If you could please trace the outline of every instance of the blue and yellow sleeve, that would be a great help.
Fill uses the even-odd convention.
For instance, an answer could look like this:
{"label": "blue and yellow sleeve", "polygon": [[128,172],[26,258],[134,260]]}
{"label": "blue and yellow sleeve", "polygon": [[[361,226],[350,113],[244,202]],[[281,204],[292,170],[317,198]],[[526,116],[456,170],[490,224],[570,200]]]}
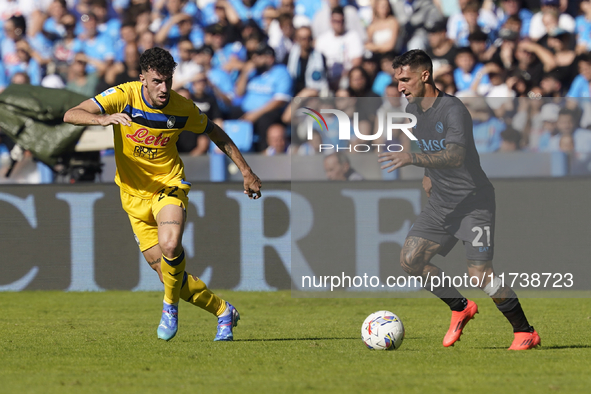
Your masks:
{"label": "blue and yellow sleeve", "polygon": [[92,100],[97,104],[103,114],[111,114],[118,113],[122,112],[126,105],[128,96],[124,89],[124,85],[120,85],[115,87],[112,87],[95,96]]}

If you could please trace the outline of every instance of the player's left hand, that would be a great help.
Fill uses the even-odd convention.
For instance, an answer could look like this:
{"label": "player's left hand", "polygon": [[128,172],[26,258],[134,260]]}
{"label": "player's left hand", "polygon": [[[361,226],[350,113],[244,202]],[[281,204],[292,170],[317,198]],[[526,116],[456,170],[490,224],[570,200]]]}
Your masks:
{"label": "player's left hand", "polygon": [[411,154],[403,152],[384,152],[379,154],[378,155],[379,159],[378,160],[379,163],[390,162],[390,163],[381,166],[381,169],[391,168],[387,171],[389,173],[399,168],[412,164],[412,158]]}
{"label": "player's left hand", "polygon": [[246,174],[244,176],[244,193],[251,199],[257,199],[261,197],[261,193],[260,189],[262,188],[262,182],[256,174],[251,170]]}

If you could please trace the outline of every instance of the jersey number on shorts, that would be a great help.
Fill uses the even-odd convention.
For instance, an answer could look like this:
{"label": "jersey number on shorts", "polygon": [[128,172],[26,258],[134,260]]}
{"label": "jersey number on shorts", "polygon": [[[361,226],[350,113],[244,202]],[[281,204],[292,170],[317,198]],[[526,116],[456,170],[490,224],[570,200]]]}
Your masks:
{"label": "jersey number on shorts", "polygon": [[177,196],[175,193],[179,188],[178,186],[174,186],[169,188],[172,189],[167,195],[165,194],[166,190],[166,188],[161,190],[160,193],[158,200],[159,201],[166,197],[166,196],[178,198],[178,194]]}
{"label": "jersey number on shorts", "polygon": [[484,233],[485,232],[486,232],[487,240],[487,244],[486,246],[490,246],[490,226],[487,226],[481,227],[476,226],[472,228],[472,232],[477,232],[476,236],[472,242],[472,246],[477,247],[481,246],[485,246],[484,243],[480,241]]}

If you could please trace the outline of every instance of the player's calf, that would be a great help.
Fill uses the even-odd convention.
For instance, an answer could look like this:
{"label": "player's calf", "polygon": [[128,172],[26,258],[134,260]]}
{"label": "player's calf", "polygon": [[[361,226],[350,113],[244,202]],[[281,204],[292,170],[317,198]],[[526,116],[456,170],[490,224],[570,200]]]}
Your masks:
{"label": "player's calf", "polygon": [[509,287],[504,287],[501,280],[493,276],[489,283],[484,287],[483,291],[493,299],[497,308],[506,318],[513,327],[515,338],[509,350],[523,350],[532,348],[538,346],[541,342],[539,335],[529,323],[527,319],[517,296],[513,290]]}

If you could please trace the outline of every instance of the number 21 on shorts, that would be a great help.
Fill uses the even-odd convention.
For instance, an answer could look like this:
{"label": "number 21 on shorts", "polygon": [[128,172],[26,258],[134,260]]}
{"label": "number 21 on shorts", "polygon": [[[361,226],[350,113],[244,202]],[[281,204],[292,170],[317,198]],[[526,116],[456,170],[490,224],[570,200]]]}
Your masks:
{"label": "number 21 on shorts", "polygon": [[[490,231],[490,226],[486,226],[480,227],[476,226],[472,228],[472,232],[474,232],[477,234],[472,242],[472,246],[477,247],[485,246],[490,246],[490,238],[491,240]],[[483,236],[485,232],[486,234],[486,245],[483,242]]]}

